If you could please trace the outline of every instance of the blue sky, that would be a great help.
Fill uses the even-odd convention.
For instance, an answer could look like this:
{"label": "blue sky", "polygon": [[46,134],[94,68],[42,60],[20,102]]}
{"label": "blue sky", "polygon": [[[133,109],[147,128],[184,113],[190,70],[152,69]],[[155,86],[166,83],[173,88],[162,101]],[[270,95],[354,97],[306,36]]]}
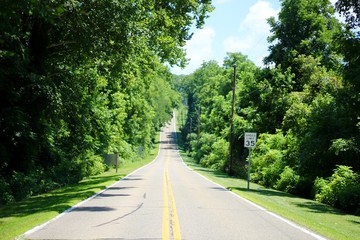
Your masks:
{"label": "blue sky", "polygon": [[280,9],[280,0],[213,0],[213,5],[215,9],[206,20],[203,29],[196,29],[191,40],[188,41],[185,47],[187,54],[187,58],[191,59],[185,69],[181,69],[177,67],[172,67],[171,72],[175,74],[190,74],[200,67],[203,61],[216,60],[221,66],[227,52],[240,52],[245,55],[257,65],[261,67],[263,58],[268,55],[268,47],[267,38],[270,34],[270,28],[266,21],[266,19],[272,16],[276,17]]}

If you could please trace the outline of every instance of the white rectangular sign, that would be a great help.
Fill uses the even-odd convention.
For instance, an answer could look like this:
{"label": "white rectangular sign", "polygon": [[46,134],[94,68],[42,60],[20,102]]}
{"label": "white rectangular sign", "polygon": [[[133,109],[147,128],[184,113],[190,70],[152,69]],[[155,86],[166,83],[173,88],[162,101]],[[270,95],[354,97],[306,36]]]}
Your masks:
{"label": "white rectangular sign", "polygon": [[244,143],[244,147],[249,148],[254,148],[256,147],[257,133],[252,133],[246,132],[245,135]]}

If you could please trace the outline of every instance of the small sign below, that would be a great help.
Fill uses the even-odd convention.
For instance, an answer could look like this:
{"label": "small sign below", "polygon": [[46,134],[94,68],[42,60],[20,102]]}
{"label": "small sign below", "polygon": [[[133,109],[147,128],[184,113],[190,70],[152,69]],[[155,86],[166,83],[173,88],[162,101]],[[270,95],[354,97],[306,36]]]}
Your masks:
{"label": "small sign below", "polygon": [[244,146],[244,147],[249,148],[254,148],[256,147],[257,133],[253,133],[247,132],[245,133]]}

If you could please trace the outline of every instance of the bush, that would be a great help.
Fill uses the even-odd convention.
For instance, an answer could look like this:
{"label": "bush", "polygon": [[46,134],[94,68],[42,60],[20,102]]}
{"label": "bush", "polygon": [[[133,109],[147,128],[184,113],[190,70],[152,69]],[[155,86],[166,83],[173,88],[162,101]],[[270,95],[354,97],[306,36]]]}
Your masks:
{"label": "bush", "polygon": [[317,178],[314,183],[315,195],[315,199],[320,202],[331,205],[338,208],[342,209],[348,212],[360,212],[360,180],[359,175],[352,170],[351,167],[339,165],[334,171],[332,175],[329,179]]}
{"label": "bush", "polygon": [[65,185],[77,183],[78,181],[82,180],[83,177],[81,167],[79,161],[73,161],[65,159],[62,159],[58,164],[54,166],[49,170],[50,178],[54,181],[58,183],[62,186],[66,186]]}
{"label": "bush", "polygon": [[266,154],[258,156],[253,158],[253,163],[254,163],[252,168],[254,172],[252,174],[252,179],[260,184],[265,186],[266,187],[273,187],[276,183],[280,175],[284,168],[282,160],[283,155],[280,150],[270,149]]}
{"label": "bush", "polygon": [[105,171],[105,166],[103,162],[103,158],[102,157],[98,155],[94,155],[92,152],[88,152],[81,161],[82,161],[82,173],[83,177],[86,177],[99,174]]}
{"label": "bush", "polygon": [[283,171],[284,167],[284,162],[283,164],[282,158],[277,158],[276,161],[269,165],[265,167],[261,170],[262,178],[261,182],[259,183],[267,187],[274,187],[280,177],[280,175]]}
{"label": "bush", "polygon": [[11,190],[10,185],[4,178],[0,178],[0,205],[4,205],[9,203],[15,201],[15,200],[12,194]]}
{"label": "bush", "polygon": [[356,184],[352,184],[348,186],[344,189],[342,193],[339,197],[339,206],[344,210],[348,212],[356,213],[356,214],[360,215],[360,183]]}
{"label": "bush", "polygon": [[315,179],[314,184],[315,200],[320,202],[328,204],[333,206],[334,205],[336,200],[331,188],[330,189],[329,180],[325,180],[324,178],[319,178],[319,177]]}
{"label": "bush", "polygon": [[14,200],[18,201],[31,196],[47,192],[54,189],[59,187],[60,185],[51,180],[44,172],[42,169],[39,169],[26,174],[19,172],[14,171],[9,185],[8,185],[11,190],[9,193]]}
{"label": "bush", "polygon": [[277,180],[277,182],[274,187],[275,187],[275,189],[283,191],[290,193],[296,193],[296,188],[299,182],[300,178],[300,176],[296,174],[294,170],[288,166],[286,166],[283,171],[280,175],[280,179]]}
{"label": "bush", "polygon": [[253,150],[252,165],[252,177],[253,181],[258,183],[267,187],[272,187],[276,184],[280,177],[280,175],[283,171],[285,166],[287,165],[285,161],[285,156],[287,144],[287,140],[279,130],[276,134],[261,134],[257,143],[257,147]]}
{"label": "bush", "polygon": [[62,158],[57,165],[45,170],[39,167],[35,170],[26,173],[14,171],[7,181],[2,176],[0,179],[0,205],[4,205],[12,202],[21,200],[29,197],[35,195],[47,192],[68,184],[76,183],[85,177],[102,173],[105,169],[102,157],[93,154],[89,151],[81,158],[79,158],[75,161],[70,161]]}
{"label": "bush", "polygon": [[217,137],[213,134],[210,134],[204,133],[202,134],[201,135],[199,140],[197,139],[197,135],[195,139],[195,134],[191,134],[191,137],[192,141],[190,142],[192,151],[191,155],[197,163],[200,163],[203,157],[211,153],[212,151],[212,145],[217,141]]}
{"label": "bush", "polygon": [[30,176],[23,174],[25,173],[19,172],[15,172],[15,170],[12,176],[10,184],[12,192],[12,194],[16,201],[26,198],[32,195],[33,191],[34,190],[32,190],[35,184],[35,179],[34,179]]}
{"label": "bush", "polygon": [[201,160],[201,165],[212,168],[213,169],[220,170],[224,170],[227,164],[229,157],[229,144],[226,140],[222,139],[219,139],[219,140],[214,143],[213,143],[211,147],[212,151]]}

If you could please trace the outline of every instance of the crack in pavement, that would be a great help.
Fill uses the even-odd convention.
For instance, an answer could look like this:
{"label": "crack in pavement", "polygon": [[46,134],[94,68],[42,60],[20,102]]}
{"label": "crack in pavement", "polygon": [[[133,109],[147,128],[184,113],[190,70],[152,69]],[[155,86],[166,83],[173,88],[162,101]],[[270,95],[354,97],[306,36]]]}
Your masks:
{"label": "crack in pavement", "polygon": [[96,227],[104,226],[105,225],[116,221],[124,218],[134,213],[140,209],[143,205],[144,204],[143,202],[137,206],[136,209],[132,210],[132,211],[121,216],[117,218],[107,222],[97,225]]}

